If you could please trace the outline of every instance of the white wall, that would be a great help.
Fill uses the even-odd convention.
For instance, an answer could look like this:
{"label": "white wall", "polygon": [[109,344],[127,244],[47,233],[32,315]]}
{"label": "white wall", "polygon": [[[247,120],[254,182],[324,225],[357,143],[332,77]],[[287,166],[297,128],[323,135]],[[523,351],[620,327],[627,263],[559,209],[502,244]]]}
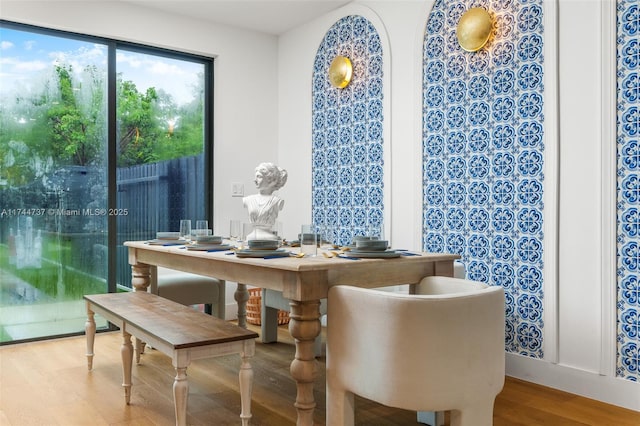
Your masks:
{"label": "white wall", "polygon": [[[560,173],[560,246],[559,301],[562,308],[559,312],[560,336],[559,355],[561,363],[595,372],[599,370],[599,350],[581,350],[583,348],[598,348],[600,339],[600,272],[599,221],[601,197],[599,184],[600,178],[600,70],[600,52],[598,48],[600,34],[595,31],[578,37],[574,32],[577,28],[560,25],[559,36],[562,66],[559,73],[561,103],[560,112],[563,124],[560,129],[562,167]],[[580,15],[579,25],[584,29],[599,27],[600,8],[596,2],[574,2],[560,2],[559,11],[560,17]],[[572,331],[581,329],[589,332],[578,333]],[[575,250],[589,246],[590,250]]]}
{"label": "white wall", "polygon": [[[553,84],[549,84],[544,100],[558,116],[545,118],[546,130],[559,145],[559,157],[553,152],[551,162],[559,161],[558,189],[559,193],[558,217],[544,218],[558,229],[557,258],[547,264],[558,264],[557,285],[554,271],[545,271],[550,288],[545,288],[546,297],[551,303],[545,306],[551,313],[544,332],[549,359],[537,360],[508,354],[507,374],[640,411],[640,384],[614,378],[614,357],[601,356],[615,351],[614,341],[602,337],[616,324],[611,324],[602,305],[602,293],[616,283],[602,278],[603,260],[602,233],[601,145],[616,142],[601,139],[602,67],[601,34],[593,28],[601,28],[602,10],[600,1],[561,0],[556,14],[556,2],[545,3],[545,13],[557,18],[558,32],[552,22],[544,22],[549,26],[545,41],[553,52],[558,45],[557,64],[551,56],[545,64],[545,72],[557,86],[559,97],[555,95]],[[325,32],[340,18],[355,13],[370,19],[391,48],[384,52],[384,62],[390,61],[390,74],[384,77],[385,88],[391,90],[390,109],[385,103],[385,125],[390,131],[391,162],[384,168],[391,176],[390,186],[384,189],[391,192],[392,206],[384,206],[391,219],[392,246],[420,249],[421,206],[421,42],[432,1],[367,1],[363,0],[346,6],[281,36],[279,42],[279,114],[278,163],[290,171],[290,181],[282,191],[283,198],[291,200],[281,214],[286,234],[294,232],[301,217],[311,217],[311,80],[313,60]],[[544,250],[556,254],[555,246]],[[544,240],[553,244],[556,236]]]}

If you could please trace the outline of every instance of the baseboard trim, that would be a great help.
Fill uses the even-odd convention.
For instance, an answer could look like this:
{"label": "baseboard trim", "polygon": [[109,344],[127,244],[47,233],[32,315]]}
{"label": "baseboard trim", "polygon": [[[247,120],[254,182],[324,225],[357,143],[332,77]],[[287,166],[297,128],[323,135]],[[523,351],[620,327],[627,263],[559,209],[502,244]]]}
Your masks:
{"label": "baseboard trim", "polygon": [[613,377],[606,376],[560,364],[555,364],[542,360],[525,357],[521,355],[506,353],[506,374],[511,377],[553,388],[610,404],[640,412],[640,383]]}

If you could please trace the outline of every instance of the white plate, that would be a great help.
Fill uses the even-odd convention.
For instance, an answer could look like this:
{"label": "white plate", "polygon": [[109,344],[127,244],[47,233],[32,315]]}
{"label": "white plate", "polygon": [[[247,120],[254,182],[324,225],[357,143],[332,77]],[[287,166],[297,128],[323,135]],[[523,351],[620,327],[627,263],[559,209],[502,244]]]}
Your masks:
{"label": "white plate", "polygon": [[183,245],[186,243],[185,242],[178,239],[153,239],[155,240],[151,240],[147,241],[147,244],[154,245]]}
{"label": "white plate", "polygon": [[283,249],[271,250],[259,250],[244,249],[236,251],[236,256],[242,258],[253,258],[276,257],[286,257],[290,256],[290,252]]}
{"label": "white plate", "polygon": [[393,250],[383,251],[365,251],[351,250],[344,255],[361,258],[396,258],[401,256],[401,253],[397,252]]}
{"label": "white plate", "polygon": [[230,245],[224,244],[193,244],[186,246],[187,250],[192,251],[223,251],[230,250],[235,247]]}

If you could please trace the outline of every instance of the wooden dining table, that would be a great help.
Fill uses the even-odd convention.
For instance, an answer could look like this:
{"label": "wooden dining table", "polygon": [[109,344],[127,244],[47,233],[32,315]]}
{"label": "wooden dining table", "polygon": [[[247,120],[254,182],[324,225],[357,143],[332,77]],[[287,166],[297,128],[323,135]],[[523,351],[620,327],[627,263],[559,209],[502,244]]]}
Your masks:
{"label": "wooden dining table", "polygon": [[313,415],[316,404],[314,399],[313,388],[318,366],[315,358],[314,341],[321,331],[320,314],[320,299],[326,298],[330,287],[336,285],[350,285],[363,288],[371,288],[418,283],[423,277],[435,275],[444,276],[453,276],[454,261],[460,257],[454,254],[409,252],[397,258],[366,258],[360,259],[321,256],[322,248],[316,257],[240,258],[232,251],[193,251],[179,245],[156,245],[134,241],[125,243],[129,251],[129,263],[132,269],[132,285],[135,291],[157,291],[157,266],[239,283],[233,296],[238,304],[238,324],[246,328],[246,304],[249,298],[247,285],[281,291],[284,297],[290,300],[291,308],[289,330],[295,341],[296,351],[289,370],[298,387],[295,404],[297,411],[297,425],[313,426]]}

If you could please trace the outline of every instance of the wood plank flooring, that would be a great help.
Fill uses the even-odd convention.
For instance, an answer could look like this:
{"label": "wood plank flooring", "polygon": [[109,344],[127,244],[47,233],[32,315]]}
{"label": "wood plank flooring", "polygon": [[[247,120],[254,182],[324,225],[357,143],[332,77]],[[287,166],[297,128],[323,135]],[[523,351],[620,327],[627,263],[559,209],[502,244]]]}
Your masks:
{"label": "wood plank flooring", "polygon": [[[0,426],[54,425],[69,426],[100,425],[131,426],[174,425],[172,396],[173,370],[169,358],[155,350],[147,350],[140,365],[134,365],[131,405],[124,405],[120,353],[121,335],[117,332],[101,333],[96,336],[94,370],[87,372],[84,336],[0,347]],[[543,425],[563,426],[580,425],[640,426],[640,413],[609,405],[508,377],[504,389],[497,399],[494,412],[494,426]],[[296,412],[292,404],[296,392],[295,385],[289,374],[289,365],[295,350],[285,325],[279,328],[279,344],[256,344],[256,355],[252,363],[255,374],[252,408],[252,426],[295,426]],[[237,391],[239,359],[236,355],[193,362],[188,371],[190,387],[188,422],[193,425],[239,425],[240,399]],[[385,407],[358,397],[356,401],[356,421],[358,425],[384,426],[417,425],[416,413]],[[319,358],[319,373],[315,387],[316,408],[314,422],[324,426],[325,381],[324,358]]]}

